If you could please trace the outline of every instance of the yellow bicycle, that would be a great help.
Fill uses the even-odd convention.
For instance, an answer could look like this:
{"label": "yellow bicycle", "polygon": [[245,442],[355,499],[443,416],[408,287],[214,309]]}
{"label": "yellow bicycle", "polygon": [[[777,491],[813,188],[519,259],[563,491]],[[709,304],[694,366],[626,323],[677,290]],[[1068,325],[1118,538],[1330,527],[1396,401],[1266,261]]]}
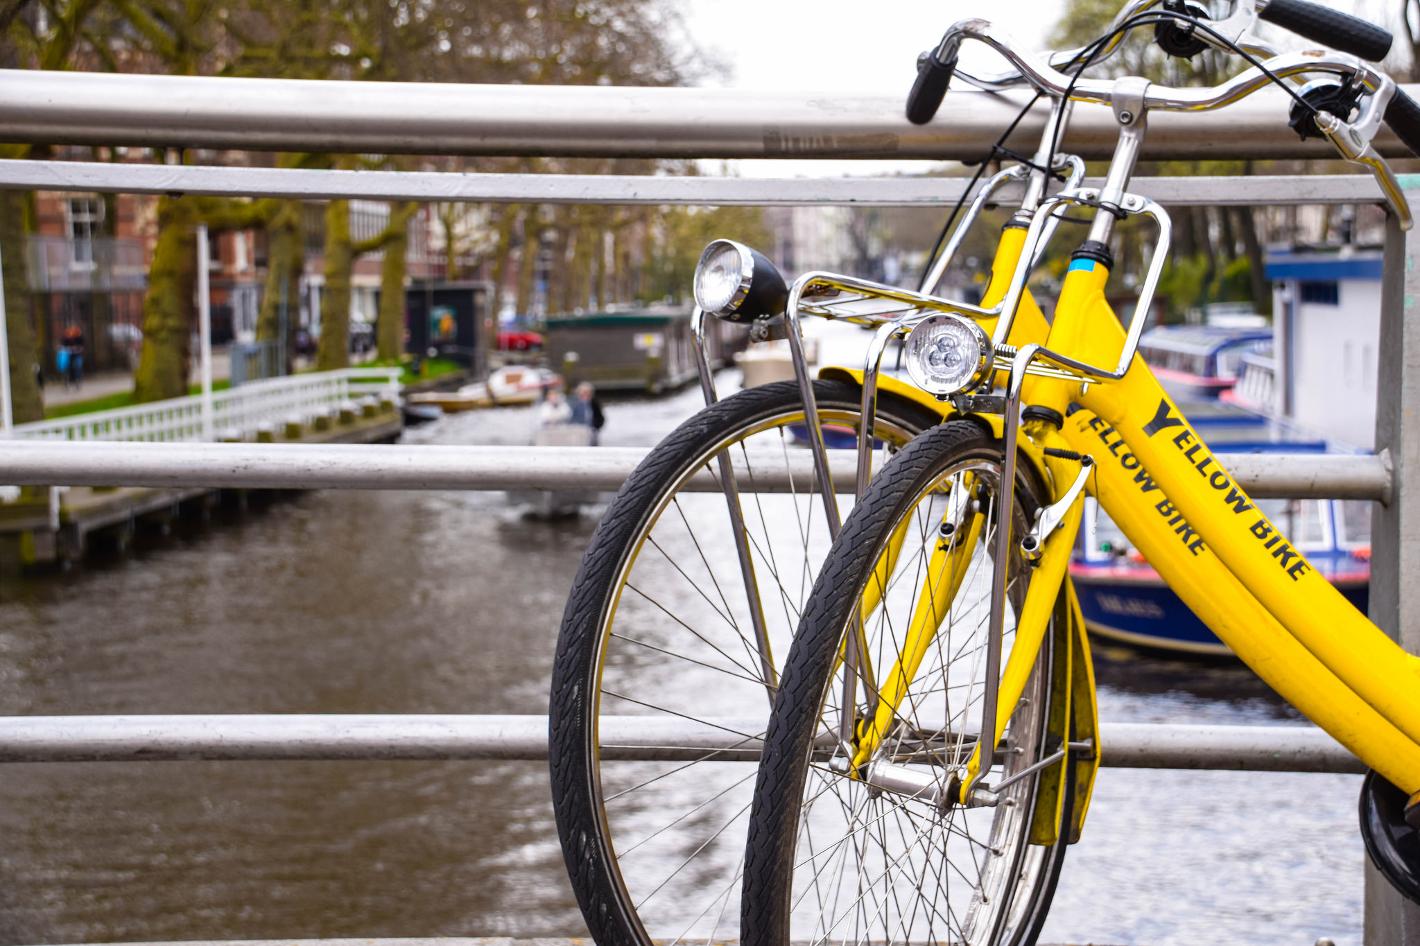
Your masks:
{"label": "yellow bicycle", "polygon": [[[1218,110],[1272,84],[1284,87],[1317,135],[1375,174],[1394,214],[1410,226],[1404,195],[1371,143],[1383,121],[1420,154],[1420,107],[1358,56],[1319,52],[1274,56],[1247,31],[1256,15],[1374,59],[1385,53],[1374,26],[1300,0],[1237,3],[1226,21],[1208,21],[1195,7],[1136,5],[1120,29],[1148,23],[1188,24],[1182,39],[1219,45],[1252,60],[1252,68],[1214,88],[1167,88],[1133,77],[1099,81],[1059,69],[1059,58],[1023,54],[985,20],[962,20],[921,63],[907,112],[914,121],[929,121],[952,79],[962,41],[984,42],[1011,62],[1014,76],[969,80],[987,87],[1026,83],[1055,102],[1060,125],[1074,101],[1111,107],[1120,136],[1102,186],[1072,186],[1017,215],[1002,242],[986,304],[975,306],[824,274],[806,274],[789,287],[765,272],[768,261],[729,242],[711,246],[696,277],[702,306],[719,315],[796,313],[827,291],[916,307],[880,330],[880,343],[902,336],[911,382],[841,371],[864,385],[864,404],[880,394],[939,406],[945,420],[892,456],[858,498],[814,584],[780,675],[756,783],[743,869],[741,932],[743,943],[941,941],[976,944],[1033,942],[1044,920],[1067,846],[1082,830],[1100,752],[1089,649],[1066,568],[1089,493],[1184,602],[1268,684],[1373,769],[1363,788],[1364,832],[1371,858],[1402,894],[1420,900],[1420,661],[1401,650],[1311,567],[1214,456],[1135,351],[1169,245],[1169,215],[1128,188],[1152,112]],[[1153,220],[1158,236],[1134,314],[1124,326],[1105,300],[1116,223],[1135,216]],[[1025,282],[1055,219],[1081,208],[1092,215],[1089,237],[1075,250],[1049,323],[1031,300]],[[822,461],[820,487],[830,496],[829,465]]]}

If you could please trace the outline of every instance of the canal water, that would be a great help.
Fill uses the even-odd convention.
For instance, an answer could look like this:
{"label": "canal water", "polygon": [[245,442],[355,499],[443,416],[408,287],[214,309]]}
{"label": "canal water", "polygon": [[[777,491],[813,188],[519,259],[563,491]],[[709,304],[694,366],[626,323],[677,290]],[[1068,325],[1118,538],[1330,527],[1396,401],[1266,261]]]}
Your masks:
{"label": "canal water", "polygon": [[[596,516],[556,523],[524,521],[493,493],[393,493],[325,491],[299,495],[242,517],[156,543],[122,559],[86,563],[71,575],[8,579],[0,589],[0,714],[209,713],[542,713],[561,605]],[[196,763],[6,766],[0,786],[0,942],[13,944],[314,937],[524,935],[575,933],[581,930],[553,831],[546,771],[541,763]],[[1356,777],[1102,770],[1085,837],[1068,855],[1044,942],[1308,944],[1325,935],[1340,944],[1360,942],[1363,852],[1355,828]],[[1142,658],[1104,649],[1097,653],[1103,719],[1134,722],[1299,723],[1297,717],[1242,668]],[[699,405],[690,391],[662,399],[610,403],[604,443],[649,446]],[[503,410],[452,416],[405,435],[419,443],[528,443],[532,431],[528,410]]]}

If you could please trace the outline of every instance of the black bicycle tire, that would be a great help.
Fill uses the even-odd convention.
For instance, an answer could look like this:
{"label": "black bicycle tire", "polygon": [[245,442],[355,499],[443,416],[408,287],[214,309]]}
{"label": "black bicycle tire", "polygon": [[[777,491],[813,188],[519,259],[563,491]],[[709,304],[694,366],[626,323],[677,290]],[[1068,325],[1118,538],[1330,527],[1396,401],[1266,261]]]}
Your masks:
{"label": "black bicycle tire", "polygon": [[[614,583],[628,553],[669,486],[676,484],[707,446],[803,403],[796,382],[782,381],[746,389],[697,413],[665,438],[638,466],[615,496],[593,534],[571,588],[561,624],[553,670],[549,714],[549,746],[554,813],[571,884],[593,939],[601,946],[649,946],[649,941],[610,865],[612,854],[602,830],[594,796],[592,731],[601,625]],[[909,431],[923,431],[940,422],[940,414],[888,392],[880,392],[876,413]],[[845,381],[815,381],[815,396],[820,408],[860,410],[861,389]]]}
{"label": "black bicycle tire", "polygon": [[[780,690],[770,719],[757,778],[747,840],[742,897],[741,946],[787,946],[790,922],[789,905],[799,819],[784,814],[797,811],[807,778],[809,743],[818,725],[820,697],[837,659],[840,635],[858,601],[859,592],[875,562],[883,534],[895,524],[907,503],[952,463],[993,448],[998,459],[1003,447],[982,425],[966,419],[940,425],[913,440],[884,466],[852,511],[822,568],[781,671]],[[1052,849],[1015,946],[1027,946],[1038,937],[1058,880],[1067,843],[1062,838]],[[1028,520],[1044,491],[1025,465],[1020,465],[1016,491]],[[1068,824],[1073,793],[1067,789],[1064,823]]]}

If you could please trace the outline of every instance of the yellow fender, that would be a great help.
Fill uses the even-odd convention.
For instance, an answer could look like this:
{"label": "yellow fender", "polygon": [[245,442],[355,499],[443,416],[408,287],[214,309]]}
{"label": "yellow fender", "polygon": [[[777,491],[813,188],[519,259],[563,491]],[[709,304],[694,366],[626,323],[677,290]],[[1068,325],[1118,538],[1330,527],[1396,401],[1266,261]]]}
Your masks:
{"label": "yellow fender", "polygon": [[[1100,759],[1098,716],[1091,651],[1078,599],[1067,573],[1062,577],[1063,594],[1057,597],[1053,643],[1055,684],[1048,720],[1051,745],[1089,740],[1094,747],[1093,752],[1067,755],[1066,764],[1054,766],[1042,774],[1032,821],[1031,843],[1052,844],[1059,837],[1066,777],[1072,779],[1073,803],[1067,838],[1071,844],[1078,840],[1085,820]],[[1046,457],[1043,451],[1056,432],[1031,424],[1019,441],[1022,457],[1047,486],[1068,471],[1054,468],[1070,462]],[[960,416],[951,404],[894,377],[879,376],[879,391],[891,393],[937,412],[944,421]],[[831,366],[820,370],[820,378],[862,386],[863,371],[840,366]],[[989,428],[995,437],[1002,437],[1003,418],[992,415],[970,415],[971,419]]]}

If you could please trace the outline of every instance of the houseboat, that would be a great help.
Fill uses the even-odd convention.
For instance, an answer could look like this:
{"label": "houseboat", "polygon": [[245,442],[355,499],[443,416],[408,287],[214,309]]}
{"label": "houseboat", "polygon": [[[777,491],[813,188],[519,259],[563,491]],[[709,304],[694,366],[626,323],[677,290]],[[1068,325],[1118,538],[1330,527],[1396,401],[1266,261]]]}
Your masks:
{"label": "houseboat", "polygon": [[[546,319],[544,349],[547,364],[562,375],[571,386],[586,380],[601,390],[642,391],[655,394],[680,388],[698,378],[689,310],[672,306],[553,317]],[[742,350],[748,339],[748,328],[711,318],[707,324],[707,339],[711,364],[717,367],[729,361],[734,351]]]}

